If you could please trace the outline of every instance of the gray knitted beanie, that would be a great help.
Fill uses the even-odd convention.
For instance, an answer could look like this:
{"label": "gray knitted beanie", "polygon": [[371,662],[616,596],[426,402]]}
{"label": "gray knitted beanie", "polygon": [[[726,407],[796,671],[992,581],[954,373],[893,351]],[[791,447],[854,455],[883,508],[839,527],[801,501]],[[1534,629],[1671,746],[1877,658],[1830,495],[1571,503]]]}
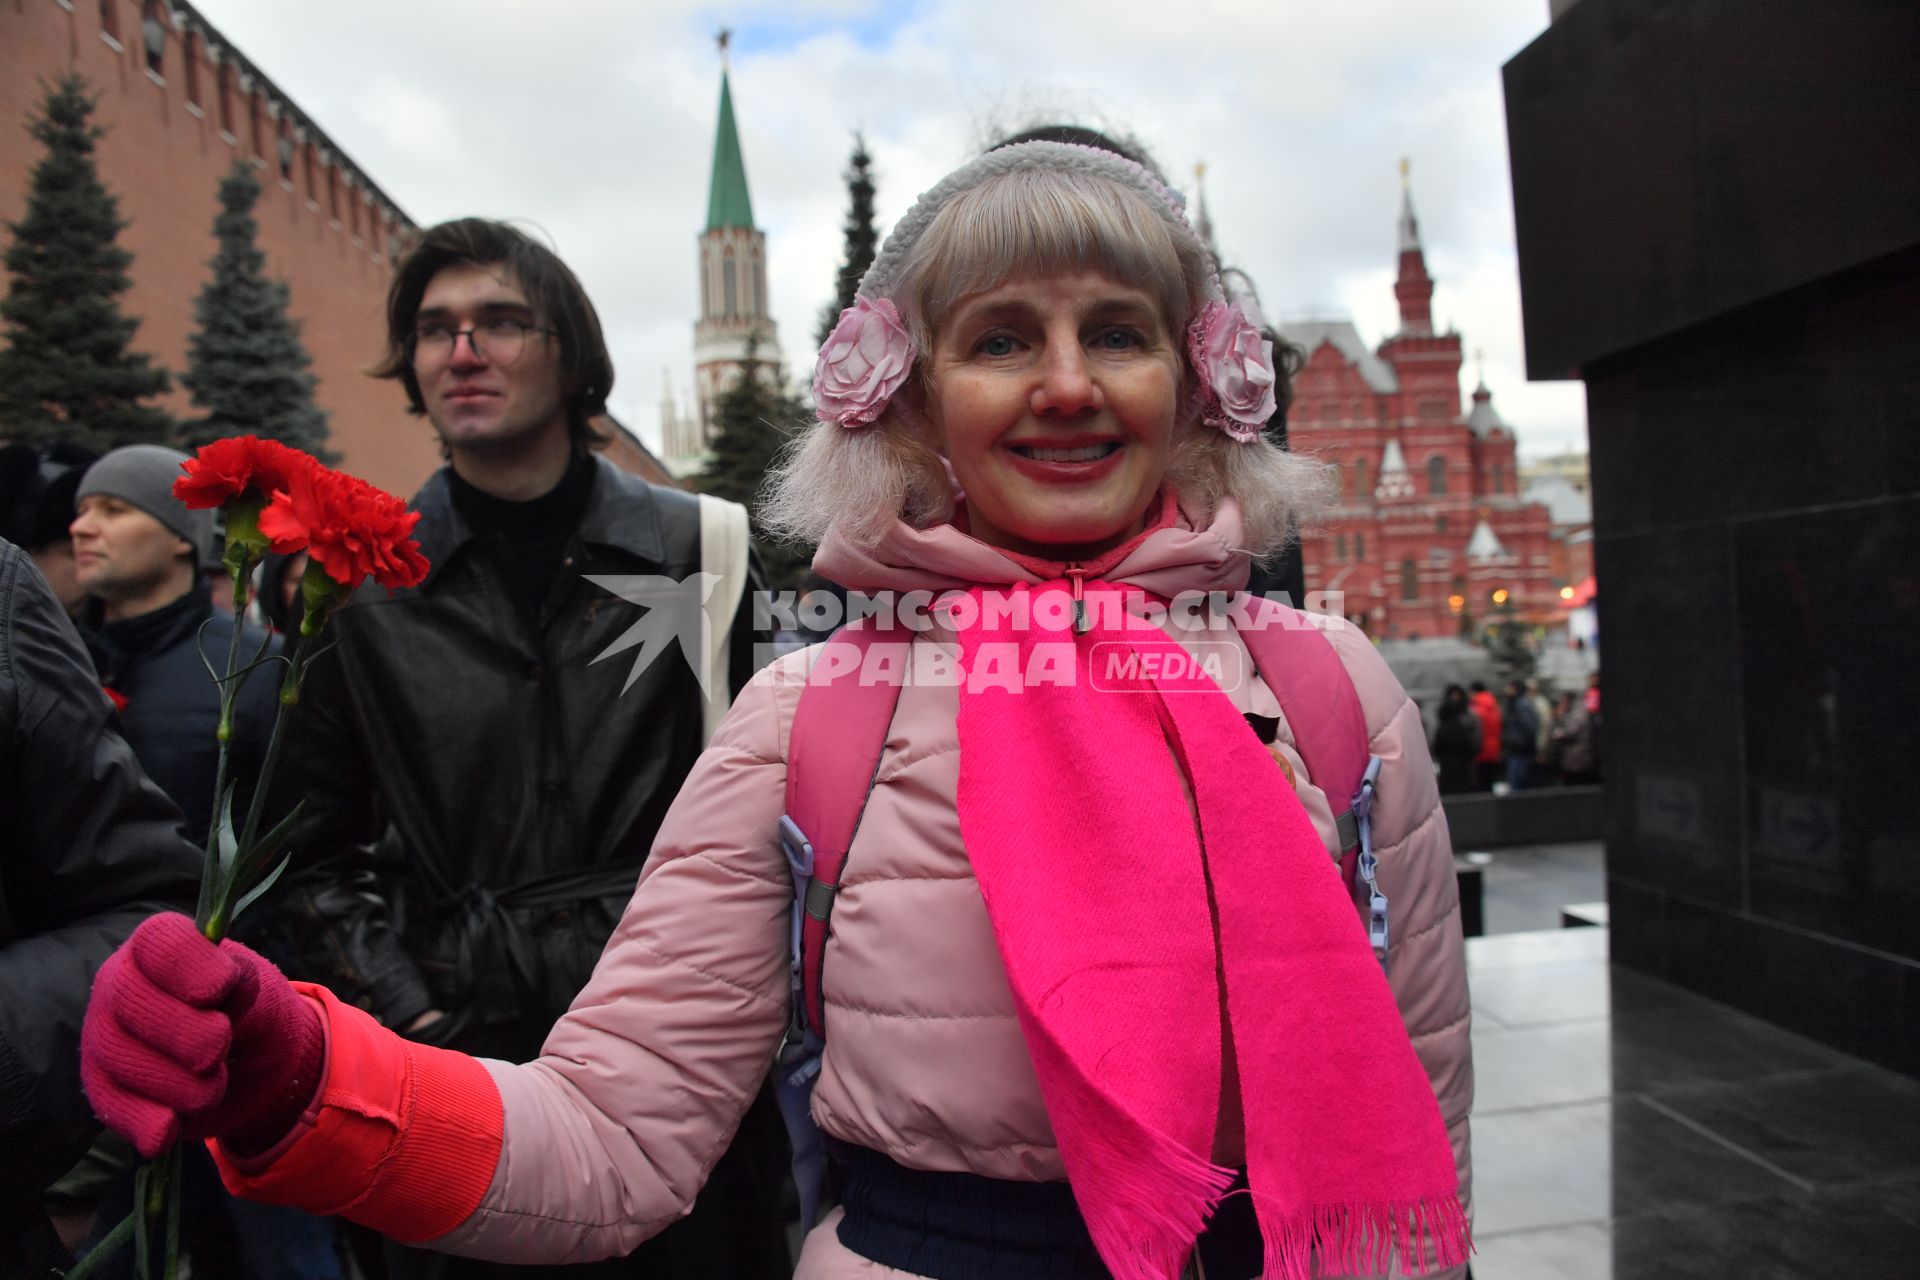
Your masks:
{"label": "gray knitted beanie", "polygon": [[174,482],[183,475],[182,465],[189,460],[186,454],[164,446],[144,444],[119,447],[105,454],[87,470],[75,495],[75,502],[94,494],[117,498],[143,510],[193,546],[197,565],[204,567],[213,562],[215,534],[215,511],[188,509],[172,492]]}

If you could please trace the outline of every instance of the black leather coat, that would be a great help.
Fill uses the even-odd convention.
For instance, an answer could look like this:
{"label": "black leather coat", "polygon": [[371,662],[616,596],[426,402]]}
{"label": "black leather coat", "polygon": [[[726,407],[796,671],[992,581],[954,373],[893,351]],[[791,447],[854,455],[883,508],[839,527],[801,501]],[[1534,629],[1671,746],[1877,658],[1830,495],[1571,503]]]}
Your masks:
{"label": "black leather coat", "polygon": [[[652,486],[598,459],[591,496],[537,623],[514,603],[488,539],[474,535],[452,501],[445,471],[430,479],[414,502],[423,517],[416,531],[432,569],[420,588],[388,593],[371,585],[328,625],[339,647],[313,666],[282,772],[306,797],[294,858],[301,871],[294,910],[309,920],[307,973],[399,1028],[431,1008],[448,1015],[420,1038],[498,1057],[529,1057],[584,983],[633,890],[661,819],[702,747],[702,705],[697,683],[676,650],[653,662],[624,690],[638,649],[593,661],[643,615],[643,609],[585,580],[584,575],[661,575],[677,581],[700,570],[698,506],[693,495]],[[755,646],[743,620],[732,645],[736,689],[751,673]]]}
{"label": "black leather coat", "polygon": [[29,1251],[48,1240],[38,1194],[82,1156],[98,1127],[78,1081],[79,1031],[95,970],[143,918],[161,909],[192,910],[201,856],[179,835],[180,813],[139,768],[76,633],[52,593],[22,550],[0,540],[0,1154],[0,1276],[28,1273]]}

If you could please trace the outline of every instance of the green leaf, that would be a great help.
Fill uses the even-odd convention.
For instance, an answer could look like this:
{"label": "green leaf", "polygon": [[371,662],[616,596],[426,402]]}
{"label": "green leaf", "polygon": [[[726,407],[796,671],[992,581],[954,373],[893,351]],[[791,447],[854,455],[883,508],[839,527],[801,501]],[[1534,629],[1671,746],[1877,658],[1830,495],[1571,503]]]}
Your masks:
{"label": "green leaf", "polygon": [[271,871],[241,897],[233,906],[228,916],[229,923],[238,919],[239,915],[268,891],[287,869],[291,862],[291,854],[282,858]]}

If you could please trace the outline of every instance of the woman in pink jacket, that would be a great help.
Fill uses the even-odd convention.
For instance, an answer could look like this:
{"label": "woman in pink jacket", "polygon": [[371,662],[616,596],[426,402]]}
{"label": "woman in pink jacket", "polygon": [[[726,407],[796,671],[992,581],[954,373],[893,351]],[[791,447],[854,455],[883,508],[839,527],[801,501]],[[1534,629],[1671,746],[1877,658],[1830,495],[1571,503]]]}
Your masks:
{"label": "woman in pink jacket", "polygon": [[[821,541],[815,569],[848,588],[915,600],[899,700],[842,877],[824,957],[825,1055],[811,1107],[846,1174],[842,1204],[806,1238],[801,1278],[1346,1275],[1358,1271],[1460,1273],[1468,1245],[1469,1012],[1450,850],[1417,711],[1359,632],[1326,631],[1357,695],[1378,777],[1371,832],[1394,934],[1377,958],[1335,862],[1343,841],[1275,696],[1233,625],[1194,634],[1192,601],[1243,587],[1253,558],[1277,548],[1314,493],[1314,465],[1276,450],[1258,432],[1273,408],[1271,355],[1248,308],[1228,301],[1176,198],[1142,167],[1099,150],[1036,141],[988,153],[928,191],[896,228],[820,358],[814,429],[781,476],[769,511],[788,531]],[[668,814],[634,899],[590,982],[532,1064],[483,1061],[409,1042],[232,943],[207,945],[182,917],[156,917],[102,969],[86,1029],[85,1080],[100,1115],[151,1154],[182,1135],[208,1138],[235,1192],[358,1220],[405,1241],[505,1261],[580,1261],[624,1252],[686,1211],[770,1065],[790,1019],[789,870],[779,842],[794,716],[816,650],[776,661],[741,696]],[[1238,1216],[1253,1247],[1237,1261],[1222,1223]],[[1248,728],[1279,722],[1270,746]]]}

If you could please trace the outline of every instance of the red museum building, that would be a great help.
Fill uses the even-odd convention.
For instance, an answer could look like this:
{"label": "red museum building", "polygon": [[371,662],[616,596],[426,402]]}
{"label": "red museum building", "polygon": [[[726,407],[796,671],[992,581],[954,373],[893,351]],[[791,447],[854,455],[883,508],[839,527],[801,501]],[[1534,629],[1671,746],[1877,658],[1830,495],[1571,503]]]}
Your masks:
{"label": "red museum building", "polygon": [[1292,448],[1324,459],[1338,474],[1338,496],[1325,521],[1306,535],[1303,547],[1307,591],[1344,593],[1344,612],[1378,638],[1450,637],[1506,615],[1545,623],[1558,617],[1548,508],[1521,498],[1514,432],[1497,416],[1483,382],[1463,408],[1461,397],[1462,340],[1458,332],[1435,333],[1430,314],[1434,283],[1427,271],[1409,191],[1399,221],[1399,331],[1370,351],[1350,320],[1289,323],[1276,328],[1305,354],[1287,424]]}

